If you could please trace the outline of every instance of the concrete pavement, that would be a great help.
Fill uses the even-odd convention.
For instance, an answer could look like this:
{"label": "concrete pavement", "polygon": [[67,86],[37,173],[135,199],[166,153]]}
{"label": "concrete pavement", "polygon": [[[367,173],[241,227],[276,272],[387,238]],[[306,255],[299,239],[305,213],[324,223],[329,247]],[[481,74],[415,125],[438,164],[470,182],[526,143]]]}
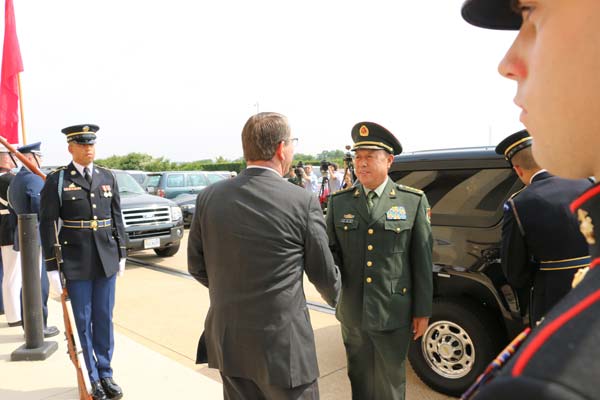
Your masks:
{"label": "concrete pavement", "polygon": [[[9,328],[4,317],[0,315],[0,400],[79,400],[75,369],[68,356],[60,305],[59,301],[49,300],[49,324],[59,327],[61,334],[47,340],[58,342],[59,349],[45,361],[29,361],[14,362],[10,361],[10,354],[24,342],[23,332],[21,327]],[[115,351],[113,360],[114,378],[124,390],[124,398],[133,399],[186,399],[191,398],[222,399],[222,389],[221,384],[141,344],[118,332],[115,332]]]}

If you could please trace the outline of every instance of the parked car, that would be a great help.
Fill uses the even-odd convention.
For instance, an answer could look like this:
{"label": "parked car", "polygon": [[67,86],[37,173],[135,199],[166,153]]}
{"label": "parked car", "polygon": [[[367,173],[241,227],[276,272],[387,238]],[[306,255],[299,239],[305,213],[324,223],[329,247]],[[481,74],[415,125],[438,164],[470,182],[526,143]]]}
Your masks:
{"label": "parked car", "polygon": [[198,194],[183,194],[173,199],[174,202],[181,208],[183,217],[184,226],[188,228],[191,224],[192,219],[195,211],[196,201]]}
{"label": "parked car", "polygon": [[527,299],[519,299],[504,277],[500,265],[501,224],[504,204],[511,194],[521,189],[523,185],[504,158],[495,154],[493,148],[469,148],[409,153],[396,156],[390,171],[391,178],[398,183],[421,189],[425,192],[431,206],[431,221],[434,240],[432,269],[434,282],[433,312],[429,326],[422,339],[411,343],[409,357],[412,367],[420,378],[433,389],[454,396],[459,396],[478,376],[503,347],[528,324]]}
{"label": "parked car", "polygon": [[147,173],[143,171],[137,170],[124,170],[124,172],[125,172],[131,176],[139,183],[142,188],[145,188],[146,184],[147,177]]}
{"label": "parked car", "polygon": [[146,189],[148,193],[167,198],[172,199],[182,194],[197,194],[207,186],[215,181],[223,179],[219,174],[211,174],[205,171],[167,171],[165,172],[148,173],[148,179],[146,183]]}
{"label": "parked car", "polygon": [[125,171],[113,170],[117,179],[118,184],[125,230],[127,235],[126,244],[128,251],[151,249],[160,257],[169,257],[175,255],[179,249],[184,230],[182,214],[180,207],[170,200],[150,195],[144,191],[137,181]]}

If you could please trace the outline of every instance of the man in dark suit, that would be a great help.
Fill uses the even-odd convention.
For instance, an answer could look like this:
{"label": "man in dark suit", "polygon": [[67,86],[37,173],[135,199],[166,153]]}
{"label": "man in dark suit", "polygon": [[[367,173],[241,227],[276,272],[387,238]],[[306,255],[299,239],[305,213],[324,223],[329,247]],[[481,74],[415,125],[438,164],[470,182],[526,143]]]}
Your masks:
{"label": "man in dark suit", "polygon": [[[94,165],[96,132],[100,129],[95,124],[70,126],[62,130],[67,138],[69,151],[73,158],[73,162],[52,172],[48,177],[41,193],[40,227],[43,251],[52,280],[60,280],[57,271],[59,267],[65,278],[86,365],[92,386],[93,399],[120,399],[123,395],[121,388],[115,383],[111,366],[114,342],[112,316],[115,299],[115,285],[117,273],[124,268],[126,254],[124,229],[117,180],[111,171]],[[55,230],[59,220],[63,220],[59,235],[59,243],[62,247],[63,264],[58,266],[54,251],[56,237]]]}
{"label": "man in dark suit", "polygon": [[[600,39],[600,2],[593,0],[572,1],[568,0],[535,1],[489,0],[467,0],[462,7],[462,16],[473,25],[494,29],[521,30],[499,66],[501,74],[517,83],[517,95],[514,101],[523,109],[521,120],[533,137],[533,155],[538,163],[559,176],[575,179],[584,179],[589,176],[600,177],[600,136],[598,130],[600,119],[600,78],[598,71],[600,64],[600,54],[597,50]],[[475,388],[469,395],[478,400],[504,399],[519,400],[523,399],[568,400],[598,399],[598,379],[600,366],[600,237],[595,233],[600,222],[600,185],[595,185],[570,204],[570,209],[578,218],[581,231],[590,247],[591,262],[589,268],[583,268],[577,272],[573,281],[574,288],[547,313],[541,324],[534,328],[524,341],[515,344],[497,359],[495,365],[504,365],[499,369],[491,365],[487,384]]]}
{"label": "man in dark suit", "polygon": [[588,180],[570,180],[557,177],[539,167],[532,155],[532,138],[525,129],[507,137],[496,148],[496,152],[504,156],[526,187],[511,197],[505,205],[502,232],[502,247],[501,255],[503,271],[509,283],[516,289],[531,293],[530,312],[530,324],[535,325],[570,289],[574,274],[580,268],[589,266],[590,260],[588,246],[580,232],[578,220],[569,210],[570,203],[593,184]]}
{"label": "man in dark suit", "polygon": [[318,370],[313,331],[303,289],[304,272],[328,304],[335,306],[340,285],[339,272],[328,249],[324,220],[316,197],[301,187],[291,185],[282,177],[293,162],[294,142],[286,117],[276,113],[261,113],[250,117],[242,131],[243,152],[249,167],[234,178],[211,185],[199,194],[188,240],[188,268],[191,275],[210,290],[210,307],[205,323],[205,335],[209,366],[221,371],[225,399],[318,399]]}
{"label": "man in dark suit", "polygon": [[[39,216],[40,206],[40,193],[45,181],[41,177],[29,170],[26,166],[22,166],[10,184],[8,192],[9,205],[17,216],[23,214],[35,214]],[[44,337],[51,337],[57,335],[59,332],[57,328],[53,326],[47,326],[48,311],[47,304],[49,293],[49,281],[47,276],[45,263],[40,256],[42,311],[43,313]],[[31,143],[18,148],[19,152],[23,154],[26,158],[39,168],[41,161],[41,142]],[[16,251],[19,251],[19,245],[18,230],[15,226],[14,237],[14,246]]]}
{"label": "man in dark suit", "polygon": [[415,340],[425,333],[432,310],[433,291],[432,280],[432,236],[429,218],[429,206],[425,194],[420,190],[397,184],[388,178],[388,172],[395,154],[401,154],[402,147],[394,135],[382,126],[371,122],[360,122],[352,128],[353,149],[356,153],[355,170],[359,183],[353,187],[334,193],[330,198],[327,210],[327,227],[330,247],[342,275],[342,290],[336,314],[341,323],[348,364],[348,374],[352,388],[352,398],[356,400],[379,399],[405,399],[405,361],[411,337]]}

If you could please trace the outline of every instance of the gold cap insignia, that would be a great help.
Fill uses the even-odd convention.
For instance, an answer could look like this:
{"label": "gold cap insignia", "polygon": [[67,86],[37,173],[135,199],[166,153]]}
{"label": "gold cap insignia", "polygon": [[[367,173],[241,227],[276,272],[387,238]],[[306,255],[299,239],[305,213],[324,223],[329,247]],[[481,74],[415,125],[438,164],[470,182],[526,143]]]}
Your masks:
{"label": "gold cap insignia", "polygon": [[83,132],[88,132],[90,128],[88,127],[90,126],[84,126],[82,129]]}
{"label": "gold cap insignia", "polygon": [[594,245],[596,242],[594,236],[594,226],[592,222],[592,219],[587,211],[580,209],[578,209],[577,213],[578,219],[580,222],[580,230],[589,245]]}
{"label": "gold cap insignia", "polygon": [[367,127],[364,125],[362,125],[359,130],[359,135],[363,137],[365,137],[369,135],[369,131]]}

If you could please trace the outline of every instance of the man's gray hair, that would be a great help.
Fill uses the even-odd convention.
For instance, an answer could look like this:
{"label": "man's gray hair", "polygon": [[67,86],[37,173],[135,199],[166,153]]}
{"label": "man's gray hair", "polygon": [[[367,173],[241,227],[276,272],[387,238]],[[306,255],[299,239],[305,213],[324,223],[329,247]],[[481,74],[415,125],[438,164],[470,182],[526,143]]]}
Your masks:
{"label": "man's gray hair", "polygon": [[254,115],[249,118],[244,127],[242,133],[242,142],[244,157],[246,161],[267,161],[272,159],[280,142],[290,139],[291,131],[287,118],[283,115],[272,112],[264,112]]}

